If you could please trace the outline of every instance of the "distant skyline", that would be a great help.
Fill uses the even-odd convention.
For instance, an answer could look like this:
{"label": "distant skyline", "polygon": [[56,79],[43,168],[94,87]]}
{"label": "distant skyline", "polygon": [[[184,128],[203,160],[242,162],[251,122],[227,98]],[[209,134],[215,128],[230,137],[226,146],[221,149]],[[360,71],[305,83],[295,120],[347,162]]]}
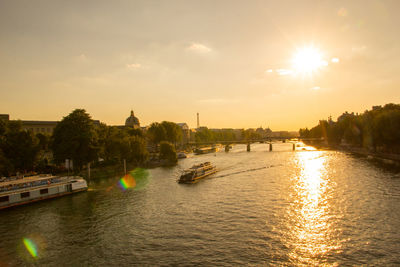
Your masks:
{"label": "distant skyline", "polygon": [[38,1],[0,0],[0,114],[10,114],[10,119],[35,120],[59,120],[77,108],[83,108],[95,119],[110,125],[123,125],[132,108],[143,126],[158,121],[186,122],[192,129],[196,127],[196,113],[200,112],[200,125],[212,128],[245,128],[270,127],[273,131],[286,130],[291,131],[316,125],[320,119],[336,118],[345,111],[361,113],[375,105],[400,102],[398,71],[400,67],[399,1],[360,0],[346,1],[174,1]]}

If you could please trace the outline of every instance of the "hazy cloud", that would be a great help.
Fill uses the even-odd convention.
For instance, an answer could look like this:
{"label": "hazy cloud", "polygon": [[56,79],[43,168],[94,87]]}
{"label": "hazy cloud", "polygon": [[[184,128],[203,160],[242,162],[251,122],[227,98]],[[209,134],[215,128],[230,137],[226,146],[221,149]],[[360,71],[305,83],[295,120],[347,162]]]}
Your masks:
{"label": "hazy cloud", "polygon": [[127,64],[126,66],[127,68],[132,70],[142,68],[141,64],[137,63],[133,63],[131,64]]}
{"label": "hazy cloud", "polygon": [[277,75],[281,75],[281,76],[294,74],[294,71],[290,69],[278,69],[275,71],[279,74]]}
{"label": "hazy cloud", "polygon": [[210,48],[203,44],[199,43],[192,43],[191,45],[187,47],[187,50],[196,52],[201,53],[206,53],[211,52],[211,48]]}
{"label": "hazy cloud", "polygon": [[89,62],[89,60],[87,56],[83,53],[79,55],[73,57],[73,61],[74,61],[78,63],[85,63]]}

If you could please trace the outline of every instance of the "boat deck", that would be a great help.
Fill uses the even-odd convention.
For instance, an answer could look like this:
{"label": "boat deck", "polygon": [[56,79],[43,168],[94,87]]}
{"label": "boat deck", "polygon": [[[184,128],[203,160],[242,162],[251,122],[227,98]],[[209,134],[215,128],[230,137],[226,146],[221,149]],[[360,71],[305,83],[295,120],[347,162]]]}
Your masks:
{"label": "boat deck", "polygon": [[[0,182],[0,196],[2,196],[17,193],[21,193],[29,191],[36,189],[49,188],[61,185],[70,183],[74,179],[78,177],[72,176],[63,177],[55,176],[32,176],[30,177],[26,177],[22,179],[12,180],[10,181]],[[42,184],[34,185],[31,183],[38,182],[43,182],[51,179],[57,179],[57,181]],[[24,187],[7,189],[7,187],[20,186],[23,184],[30,184],[28,183],[32,184]],[[1,190],[1,188],[6,188],[5,190]]]}

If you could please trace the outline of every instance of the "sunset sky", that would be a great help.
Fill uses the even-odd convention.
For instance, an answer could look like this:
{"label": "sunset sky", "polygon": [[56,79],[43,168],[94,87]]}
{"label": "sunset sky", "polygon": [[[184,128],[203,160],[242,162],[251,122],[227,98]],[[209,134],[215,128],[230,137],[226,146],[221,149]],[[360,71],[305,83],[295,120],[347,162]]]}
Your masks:
{"label": "sunset sky", "polygon": [[400,1],[363,0],[341,1],[161,1],[39,1],[0,0],[0,113],[10,114],[11,119],[38,120],[59,120],[76,108],[84,108],[93,118],[111,125],[122,125],[132,108],[143,126],[155,121],[187,122],[191,128],[196,126],[196,113],[200,112],[200,124],[212,128],[242,128],[269,127],[273,130],[297,130],[301,127],[311,127],[330,115],[335,119],[344,111],[362,112],[374,105],[400,102],[400,32]]}

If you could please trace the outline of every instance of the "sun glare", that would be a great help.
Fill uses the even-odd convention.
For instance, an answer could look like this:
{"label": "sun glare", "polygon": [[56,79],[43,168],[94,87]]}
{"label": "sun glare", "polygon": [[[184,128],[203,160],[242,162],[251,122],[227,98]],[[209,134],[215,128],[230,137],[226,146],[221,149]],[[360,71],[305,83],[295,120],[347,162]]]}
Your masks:
{"label": "sun glare", "polygon": [[327,65],[328,63],[324,60],[323,59],[321,52],[317,49],[311,46],[309,47],[305,47],[297,50],[294,56],[292,61],[293,67],[296,73],[305,74],[311,74],[321,68]]}

